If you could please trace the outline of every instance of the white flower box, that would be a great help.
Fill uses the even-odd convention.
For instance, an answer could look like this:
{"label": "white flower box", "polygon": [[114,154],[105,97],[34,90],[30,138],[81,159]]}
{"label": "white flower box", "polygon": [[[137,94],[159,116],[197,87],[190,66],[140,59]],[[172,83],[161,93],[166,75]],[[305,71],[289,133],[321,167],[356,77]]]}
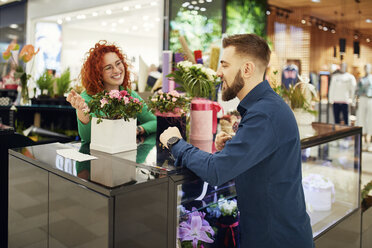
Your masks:
{"label": "white flower box", "polygon": [[112,154],[126,151],[133,150],[137,148],[136,139],[136,119],[131,119],[128,121],[124,121],[124,119],[116,120],[112,120],[102,119],[103,122],[97,124],[97,118],[93,117],[91,125],[91,138],[90,149],[96,150]]}

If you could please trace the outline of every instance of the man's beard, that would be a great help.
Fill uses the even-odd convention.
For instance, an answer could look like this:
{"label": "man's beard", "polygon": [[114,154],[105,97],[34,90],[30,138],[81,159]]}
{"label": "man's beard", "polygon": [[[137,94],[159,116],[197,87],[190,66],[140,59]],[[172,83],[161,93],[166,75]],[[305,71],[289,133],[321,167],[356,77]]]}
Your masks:
{"label": "man's beard", "polygon": [[225,83],[224,81],[225,87],[224,91],[223,89],[222,92],[222,100],[224,101],[228,101],[236,97],[238,93],[244,86],[244,81],[242,77],[241,76],[241,71],[240,69],[234,79],[233,83],[232,84],[230,88],[225,80]]}

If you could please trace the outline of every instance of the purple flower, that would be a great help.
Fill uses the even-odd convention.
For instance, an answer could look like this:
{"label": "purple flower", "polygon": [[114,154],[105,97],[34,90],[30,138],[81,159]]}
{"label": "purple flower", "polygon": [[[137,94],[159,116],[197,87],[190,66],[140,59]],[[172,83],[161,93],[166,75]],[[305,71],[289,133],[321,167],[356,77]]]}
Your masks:
{"label": "purple flower", "polygon": [[193,212],[189,215],[189,219],[180,223],[178,231],[178,235],[181,241],[192,241],[193,247],[196,248],[199,240],[208,243],[212,243],[215,241],[209,237],[207,233],[209,233],[213,236],[214,236],[214,232],[212,228],[209,224],[204,218],[205,217],[205,213],[196,211],[195,207],[194,209],[193,207]]}
{"label": "purple flower", "polygon": [[111,90],[109,93],[110,98],[115,98],[120,99],[121,97],[120,92],[117,90]]}

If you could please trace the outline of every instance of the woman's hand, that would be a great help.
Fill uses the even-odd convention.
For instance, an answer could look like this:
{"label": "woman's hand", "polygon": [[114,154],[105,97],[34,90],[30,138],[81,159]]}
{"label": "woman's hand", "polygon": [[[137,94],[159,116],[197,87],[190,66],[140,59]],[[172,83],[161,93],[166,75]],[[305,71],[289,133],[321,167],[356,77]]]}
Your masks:
{"label": "woman's hand", "polygon": [[67,97],[66,101],[70,102],[71,106],[77,110],[77,116],[80,121],[84,124],[85,124],[89,123],[90,119],[88,114],[87,114],[89,111],[89,109],[84,99],[78,94],[73,90],[71,90]]}
{"label": "woman's hand", "polygon": [[83,111],[87,109],[88,107],[83,98],[73,90],[71,90],[67,97],[66,101],[70,102],[71,106],[76,109],[79,110]]}
{"label": "woman's hand", "polygon": [[215,144],[216,149],[217,151],[221,151],[224,147],[226,142],[231,139],[232,139],[232,136],[227,133],[223,131],[222,131],[216,135]]}

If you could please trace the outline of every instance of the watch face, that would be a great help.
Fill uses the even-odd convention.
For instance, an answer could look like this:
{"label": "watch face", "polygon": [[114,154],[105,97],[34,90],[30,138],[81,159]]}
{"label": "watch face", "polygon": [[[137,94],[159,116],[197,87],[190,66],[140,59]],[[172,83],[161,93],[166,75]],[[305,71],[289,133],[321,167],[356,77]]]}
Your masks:
{"label": "watch face", "polygon": [[172,137],[168,140],[167,144],[168,142],[168,147],[173,145],[179,141],[179,138],[177,137]]}

